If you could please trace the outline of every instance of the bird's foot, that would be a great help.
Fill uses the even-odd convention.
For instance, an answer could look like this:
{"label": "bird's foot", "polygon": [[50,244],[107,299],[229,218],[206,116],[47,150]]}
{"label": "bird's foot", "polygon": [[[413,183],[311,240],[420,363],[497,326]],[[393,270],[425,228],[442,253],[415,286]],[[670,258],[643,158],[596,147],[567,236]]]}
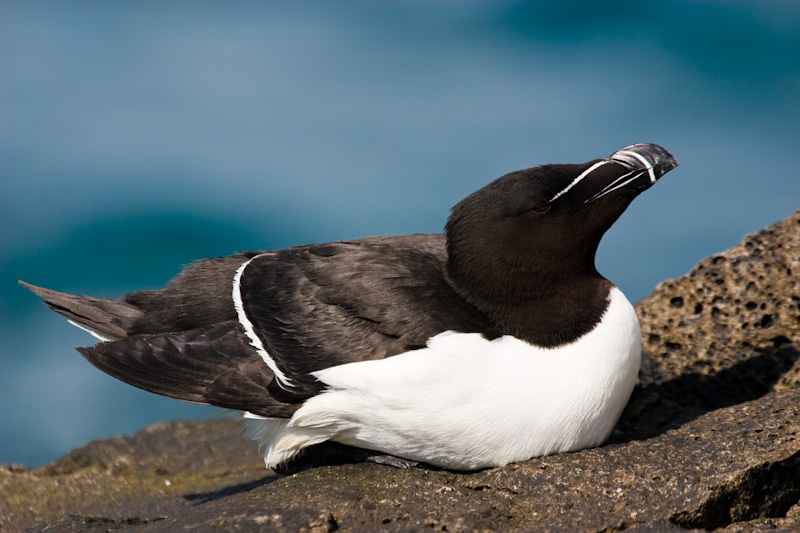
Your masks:
{"label": "bird's foot", "polygon": [[409,460],[388,454],[382,454],[368,450],[363,450],[366,452],[371,452],[371,454],[366,455],[363,460],[369,462],[391,466],[400,469],[406,469],[420,466],[420,462]]}
{"label": "bird's foot", "polygon": [[325,442],[307,448],[302,454],[292,461],[273,467],[274,472],[283,475],[291,475],[307,469],[323,466],[365,462],[371,462],[403,469],[420,466],[419,462],[409,460],[383,453],[332,442]]}

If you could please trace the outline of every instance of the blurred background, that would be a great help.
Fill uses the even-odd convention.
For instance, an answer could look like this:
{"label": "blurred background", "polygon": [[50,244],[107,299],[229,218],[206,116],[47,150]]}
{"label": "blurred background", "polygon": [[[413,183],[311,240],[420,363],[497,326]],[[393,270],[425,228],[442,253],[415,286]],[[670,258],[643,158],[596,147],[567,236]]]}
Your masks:
{"label": "blurred background", "polygon": [[602,242],[597,267],[634,301],[646,296],[659,281],[686,273],[695,263],[800,209],[800,2],[729,1],[709,2],[574,1],[360,2],[58,1],[2,0],[0,10],[0,463],[42,464],[91,439],[130,433],[161,420],[220,416],[214,409],[157,397],[114,380],[87,364],[72,348],[94,342],[17,285],[18,279],[63,291],[107,297],[163,285],[188,262],[203,257],[373,235],[442,231],[450,207],[464,196],[507,172],[544,163],[586,162],[638,141],[663,144],[682,164],[634,203]]}

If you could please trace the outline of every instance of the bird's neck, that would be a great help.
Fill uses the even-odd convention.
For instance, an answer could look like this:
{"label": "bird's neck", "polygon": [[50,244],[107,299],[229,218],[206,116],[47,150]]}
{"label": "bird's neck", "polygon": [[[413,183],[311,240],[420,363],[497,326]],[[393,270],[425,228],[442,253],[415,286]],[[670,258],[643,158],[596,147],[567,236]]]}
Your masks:
{"label": "bird's neck", "polygon": [[460,295],[487,315],[503,334],[512,335],[532,344],[544,347],[555,347],[573,342],[593,329],[600,320],[608,307],[609,297],[613,284],[597,273],[593,265],[577,274],[573,271],[569,276],[562,271],[545,272],[519,268],[514,272],[503,275],[494,270],[491,281],[470,279],[467,283],[454,272],[447,270],[447,280]]}

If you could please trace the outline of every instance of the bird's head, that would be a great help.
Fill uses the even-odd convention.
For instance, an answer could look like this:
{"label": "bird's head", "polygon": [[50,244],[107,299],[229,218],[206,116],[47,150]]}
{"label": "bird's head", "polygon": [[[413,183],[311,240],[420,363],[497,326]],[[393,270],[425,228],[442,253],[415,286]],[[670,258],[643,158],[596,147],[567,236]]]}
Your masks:
{"label": "bird's head", "polygon": [[624,148],[607,157],[580,164],[557,164],[540,166],[507,174],[472,194],[454,206],[446,226],[448,254],[447,275],[452,285],[468,299],[485,300],[534,297],[548,289],[547,285],[563,280],[573,279],[575,275],[600,277],[594,266],[595,253],[601,238],[637,195],[650,187],[663,175],[678,165],[676,159],[663,148],[654,144],[636,144]]}

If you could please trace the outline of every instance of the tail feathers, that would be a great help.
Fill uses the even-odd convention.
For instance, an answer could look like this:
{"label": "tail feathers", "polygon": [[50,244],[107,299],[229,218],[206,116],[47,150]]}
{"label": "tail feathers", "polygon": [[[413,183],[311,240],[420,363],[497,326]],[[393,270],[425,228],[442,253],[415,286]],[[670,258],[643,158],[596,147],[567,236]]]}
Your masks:
{"label": "tail feathers", "polygon": [[191,402],[244,411],[266,417],[290,417],[300,405],[281,402],[271,397],[267,389],[275,377],[250,344],[240,325],[233,320],[216,326],[180,332],[152,335],[137,335],[112,342],[100,343],[91,348],[78,348],[79,352],[93,365],[104,372],[131,385],[158,394]]}
{"label": "tail feathers", "polygon": [[119,300],[102,299],[85,296],[77,296],[36,286],[20,281],[20,284],[42,298],[47,306],[56,312],[66,317],[71,323],[91,333],[100,339],[105,341],[125,338],[134,322],[143,315],[142,311],[130,304]]}

